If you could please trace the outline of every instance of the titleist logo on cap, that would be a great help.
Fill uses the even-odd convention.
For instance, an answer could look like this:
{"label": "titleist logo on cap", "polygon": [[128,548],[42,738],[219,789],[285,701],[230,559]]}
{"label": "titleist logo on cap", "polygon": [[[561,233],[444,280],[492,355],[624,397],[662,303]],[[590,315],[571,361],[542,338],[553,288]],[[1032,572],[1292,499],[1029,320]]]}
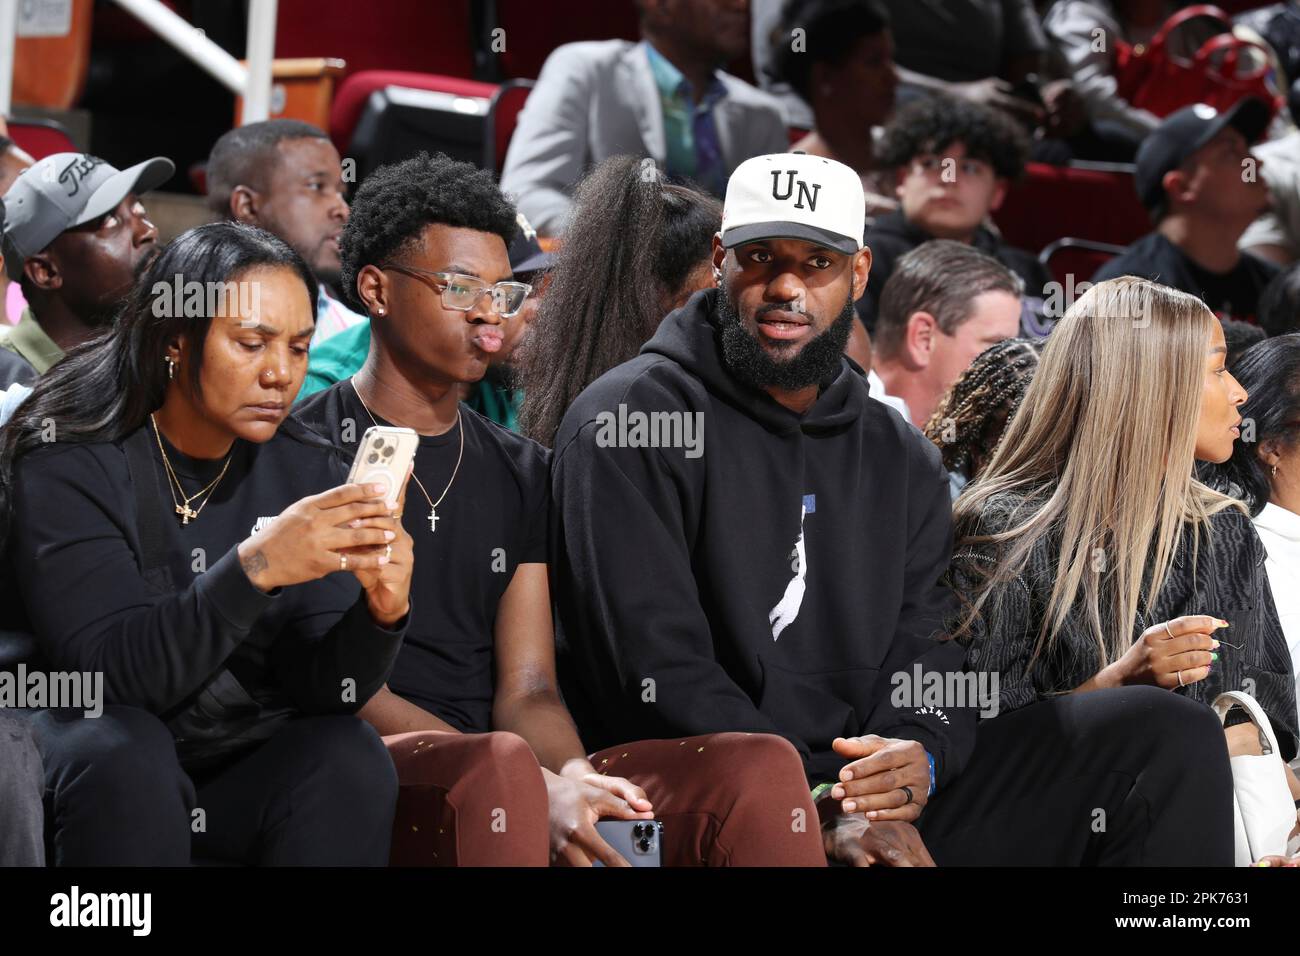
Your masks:
{"label": "titleist logo on cap", "polygon": [[77,195],[84,180],[96,167],[104,164],[104,160],[88,155],[81,155],[66,166],[60,173],[57,181],[68,189],[67,196],[72,197]]}

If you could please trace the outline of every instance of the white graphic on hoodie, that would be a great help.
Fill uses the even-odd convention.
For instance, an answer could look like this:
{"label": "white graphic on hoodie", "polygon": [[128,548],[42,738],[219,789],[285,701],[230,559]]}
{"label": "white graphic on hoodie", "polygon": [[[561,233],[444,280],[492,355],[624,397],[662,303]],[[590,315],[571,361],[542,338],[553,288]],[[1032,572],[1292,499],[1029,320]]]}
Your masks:
{"label": "white graphic on hoodie", "polygon": [[769,613],[769,622],[771,626],[774,641],[778,639],[783,630],[797,618],[806,589],[805,579],[806,575],[806,556],[803,525],[807,512],[807,505],[801,507],[800,532],[795,544],[795,553],[797,567],[795,577],[789,582],[781,599]]}

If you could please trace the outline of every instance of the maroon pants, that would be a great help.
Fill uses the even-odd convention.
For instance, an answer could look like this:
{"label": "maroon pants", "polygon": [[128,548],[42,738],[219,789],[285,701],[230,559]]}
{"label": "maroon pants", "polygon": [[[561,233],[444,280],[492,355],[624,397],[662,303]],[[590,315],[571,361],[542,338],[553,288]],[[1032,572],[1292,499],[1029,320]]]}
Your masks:
{"label": "maroon pants", "polygon": [[[598,772],[625,777],[643,788],[654,806],[655,818],[663,823],[662,858],[665,866],[822,866],[826,864],[816,817],[798,753],[784,738],[763,734],[723,733],[676,740],[646,740],[604,750],[591,757]],[[443,866],[546,866],[549,858],[549,817],[546,788],[538,761],[522,738],[510,733],[458,734],[419,731],[384,738],[397,769],[400,784],[391,855],[392,865]]]}

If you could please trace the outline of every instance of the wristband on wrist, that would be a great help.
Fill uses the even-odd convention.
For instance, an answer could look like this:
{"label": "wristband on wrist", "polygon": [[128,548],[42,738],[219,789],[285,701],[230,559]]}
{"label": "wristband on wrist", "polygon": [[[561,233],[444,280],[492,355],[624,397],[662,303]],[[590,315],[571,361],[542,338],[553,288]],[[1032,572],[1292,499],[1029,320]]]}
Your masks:
{"label": "wristband on wrist", "polygon": [[932,796],[936,790],[936,775],[935,760],[928,750],[925,752],[929,766],[929,776],[930,782],[927,797]]}
{"label": "wristband on wrist", "polygon": [[824,782],[811,789],[811,799],[814,804],[835,785],[831,782]]}

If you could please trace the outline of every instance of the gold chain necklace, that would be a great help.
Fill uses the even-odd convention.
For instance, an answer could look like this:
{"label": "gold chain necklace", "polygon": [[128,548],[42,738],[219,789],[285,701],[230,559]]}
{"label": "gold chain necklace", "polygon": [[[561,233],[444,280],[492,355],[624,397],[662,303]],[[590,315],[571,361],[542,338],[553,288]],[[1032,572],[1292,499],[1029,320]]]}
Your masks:
{"label": "gold chain necklace", "polygon": [[[221,471],[215,479],[204,488],[190,496],[186,496],[183,488],[167,456],[154,415],[151,413],[150,417],[164,466],[169,479],[169,491],[173,499],[176,513],[181,516],[183,525],[187,525],[192,520],[197,518],[212,496],[206,497],[197,510],[189,508],[191,502],[215,488],[225,475],[233,455],[233,446]],[[176,500],[178,492],[183,501]]]}
{"label": "gold chain necklace", "polygon": [[[412,471],[412,476],[421,492],[430,506],[429,520],[431,533],[436,531],[436,523],[438,519],[436,512],[436,508],[443,500],[453,484],[459,469],[463,457],[464,445],[464,432],[458,406],[455,426],[460,428],[460,437],[458,457],[450,480],[437,501],[433,501],[418,477]],[[375,417],[366,404],[355,384],[355,377],[349,380],[359,401],[375,426],[380,427]]]}

